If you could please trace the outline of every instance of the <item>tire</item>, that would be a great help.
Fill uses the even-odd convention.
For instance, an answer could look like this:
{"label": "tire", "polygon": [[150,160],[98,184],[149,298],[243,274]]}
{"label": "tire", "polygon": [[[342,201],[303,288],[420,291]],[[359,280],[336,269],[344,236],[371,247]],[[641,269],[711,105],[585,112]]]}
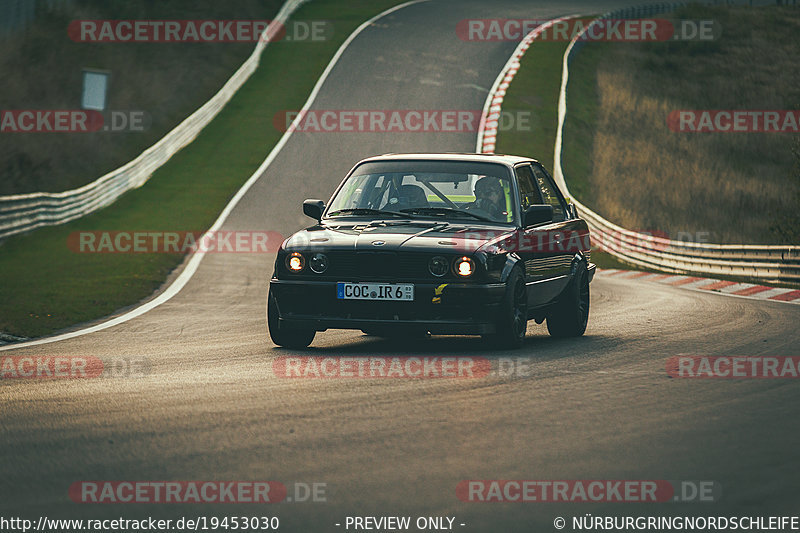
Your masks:
{"label": "tire", "polygon": [[583,335],[588,323],[590,295],[588,274],[585,263],[581,262],[576,265],[576,270],[572,280],[560,299],[552,308],[547,317],[547,329],[552,337],[577,337]]}
{"label": "tire", "polygon": [[273,343],[279,346],[290,348],[305,348],[309,346],[315,337],[316,331],[312,329],[285,327],[280,325],[277,303],[274,296],[270,293],[268,296],[267,311],[267,323],[270,337]]}
{"label": "tire", "polygon": [[524,277],[520,268],[514,268],[511,273],[506,283],[506,291],[499,312],[499,316],[496,326],[496,334],[486,335],[485,339],[495,347],[513,349],[521,347],[524,342],[527,329],[527,291]]}

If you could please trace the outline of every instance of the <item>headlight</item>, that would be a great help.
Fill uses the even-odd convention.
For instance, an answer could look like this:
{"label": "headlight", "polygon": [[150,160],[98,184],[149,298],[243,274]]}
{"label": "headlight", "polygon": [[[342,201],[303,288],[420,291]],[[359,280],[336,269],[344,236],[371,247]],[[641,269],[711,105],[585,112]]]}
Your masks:
{"label": "headlight", "polygon": [[431,274],[437,277],[441,277],[445,275],[449,269],[449,265],[447,259],[441,256],[436,256],[431,258],[428,264],[428,267]]}
{"label": "headlight", "polygon": [[303,256],[299,252],[294,252],[286,257],[286,266],[288,270],[294,272],[298,272],[302,271],[305,265],[305,260]]}
{"label": "headlight", "polygon": [[315,253],[309,261],[309,266],[312,271],[318,274],[324,273],[328,268],[329,261],[326,255],[322,253]]}
{"label": "headlight", "polygon": [[458,258],[454,262],[453,267],[455,272],[458,276],[466,278],[472,275],[475,269],[475,262],[470,258],[465,256]]}

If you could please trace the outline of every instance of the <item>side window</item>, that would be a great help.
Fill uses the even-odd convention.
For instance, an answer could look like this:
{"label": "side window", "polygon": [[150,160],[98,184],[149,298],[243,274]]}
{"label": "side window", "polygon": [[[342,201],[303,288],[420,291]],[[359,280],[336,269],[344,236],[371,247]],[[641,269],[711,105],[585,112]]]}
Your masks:
{"label": "side window", "polygon": [[540,190],[544,199],[544,203],[549,204],[553,207],[554,221],[557,222],[565,220],[566,216],[566,208],[556,188],[551,179],[539,165],[533,165],[533,172]]}
{"label": "side window", "polygon": [[543,203],[541,196],[538,189],[535,184],[533,173],[529,165],[524,165],[515,168],[515,170],[519,187],[521,200],[521,206],[523,211],[529,207],[530,205]]}

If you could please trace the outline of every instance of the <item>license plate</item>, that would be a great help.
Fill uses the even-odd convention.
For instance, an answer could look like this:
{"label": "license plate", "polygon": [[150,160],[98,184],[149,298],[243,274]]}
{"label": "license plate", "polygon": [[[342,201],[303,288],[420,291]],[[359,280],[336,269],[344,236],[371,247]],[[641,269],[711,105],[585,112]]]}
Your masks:
{"label": "license plate", "polygon": [[363,283],[337,282],[337,299],[344,299],[367,300],[393,301],[414,301],[414,284],[397,284]]}

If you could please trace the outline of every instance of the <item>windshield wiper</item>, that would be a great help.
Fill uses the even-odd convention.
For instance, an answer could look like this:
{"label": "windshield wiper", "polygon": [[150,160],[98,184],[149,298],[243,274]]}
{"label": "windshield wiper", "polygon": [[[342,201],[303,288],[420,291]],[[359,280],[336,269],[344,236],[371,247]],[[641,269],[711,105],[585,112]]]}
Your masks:
{"label": "windshield wiper", "polygon": [[401,213],[418,214],[440,214],[444,215],[449,214],[456,214],[465,215],[481,221],[496,223],[498,222],[491,219],[471,212],[447,207],[417,207],[413,208],[401,209]]}
{"label": "windshield wiper", "polygon": [[409,219],[412,218],[408,213],[368,208],[347,208],[338,210],[337,210],[328,214],[328,216],[336,216],[340,214],[367,215],[390,215]]}

